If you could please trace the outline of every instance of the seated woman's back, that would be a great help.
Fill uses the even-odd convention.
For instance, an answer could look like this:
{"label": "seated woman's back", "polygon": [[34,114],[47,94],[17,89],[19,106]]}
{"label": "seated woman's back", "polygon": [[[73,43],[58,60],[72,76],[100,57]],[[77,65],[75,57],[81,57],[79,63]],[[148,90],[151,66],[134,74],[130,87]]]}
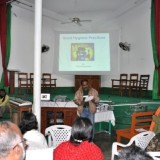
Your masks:
{"label": "seated woman's back", "polygon": [[36,130],[32,129],[34,130],[28,131],[23,135],[23,138],[27,139],[28,145],[28,149],[40,149],[47,148],[48,146],[45,138],[44,135],[37,130]]}
{"label": "seated woman's back", "polygon": [[41,149],[46,148],[48,147],[47,142],[43,134],[41,133],[37,130],[38,128],[38,123],[36,117],[33,113],[27,112],[29,113],[25,113],[23,117],[22,121],[19,126],[23,135],[23,139],[24,137],[27,141],[28,147],[28,149]]}
{"label": "seated woman's back", "polygon": [[71,142],[67,141],[62,143],[55,149],[54,154],[54,160],[67,160],[65,159],[74,160],[103,160],[104,158],[102,153],[99,147],[94,144],[94,143],[86,141],[82,142],[80,145],[76,145],[78,146],[72,144]]}
{"label": "seated woman's back", "polygon": [[104,158],[103,154],[98,146],[97,146],[92,142],[92,135],[93,131],[92,124],[88,118],[77,118],[72,127],[70,140],[62,143],[54,149],[54,160],[68,160],[66,159],[73,160],[104,160]]}

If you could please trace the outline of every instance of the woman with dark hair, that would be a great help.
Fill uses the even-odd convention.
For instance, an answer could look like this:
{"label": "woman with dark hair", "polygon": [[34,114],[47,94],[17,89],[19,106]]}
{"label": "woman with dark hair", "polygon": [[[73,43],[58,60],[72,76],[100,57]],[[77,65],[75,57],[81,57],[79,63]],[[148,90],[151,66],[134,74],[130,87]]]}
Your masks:
{"label": "woman with dark hair", "polygon": [[9,96],[7,95],[5,90],[4,89],[0,89],[0,118],[4,117],[3,116],[3,113],[10,109]]}
{"label": "woman with dark hair", "polygon": [[76,119],[72,126],[70,141],[62,142],[59,146],[58,145],[54,151],[53,158],[55,160],[65,160],[69,159],[70,160],[104,160],[104,158],[103,154],[98,146],[97,146],[92,142],[93,128],[91,121],[87,118],[80,117]]}
{"label": "woman with dark hair", "polygon": [[25,113],[19,127],[20,128],[23,135],[23,139],[24,137],[27,141],[28,145],[28,149],[37,149],[48,148],[47,142],[43,134],[41,133],[37,130],[38,128],[38,124],[36,116],[32,113],[30,112],[26,112],[28,113]]}

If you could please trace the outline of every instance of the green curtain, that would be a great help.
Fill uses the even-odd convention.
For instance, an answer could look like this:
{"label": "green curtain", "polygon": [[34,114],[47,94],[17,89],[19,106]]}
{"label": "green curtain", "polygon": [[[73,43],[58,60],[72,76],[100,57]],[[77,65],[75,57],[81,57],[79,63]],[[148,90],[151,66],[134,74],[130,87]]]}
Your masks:
{"label": "green curtain", "polygon": [[7,67],[9,62],[10,56],[11,42],[11,5],[8,5],[7,8],[7,44],[6,55]]}
{"label": "green curtain", "polygon": [[[6,65],[8,66],[9,61],[10,57],[11,42],[11,5],[9,5],[11,4],[7,5],[7,33],[6,37],[7,35],[6,42]],[[0,86],[0,88],[4,88],[8,94],[9,90],[8,92],[9,88],[9,87],[4,85],[4,73],[2,73],[1,81]]]}
{"label": "green curtain", "polygon": [[160,42],[159,38],[160,38],[159,36],[160,30],[159,26],[160,22],[160,13],[159,15],[160,9],[159,0],[152,0],[151,5],[151,32],[152,46],[153,54],[153,58],[155,65],[155,67],[153,79],[152,98],[155,99],[160,99],[160,52],[159,48]]}

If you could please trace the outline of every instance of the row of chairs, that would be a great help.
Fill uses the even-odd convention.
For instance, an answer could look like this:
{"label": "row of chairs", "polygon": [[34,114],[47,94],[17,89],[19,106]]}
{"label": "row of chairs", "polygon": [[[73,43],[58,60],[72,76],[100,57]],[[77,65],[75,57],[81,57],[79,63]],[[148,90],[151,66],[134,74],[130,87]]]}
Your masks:
{"label": "row of chairs", "polygon": [[[119,154],[119,149],[120,149],[131,146],[135,141],[135,145],[139,147],[144,150],[145,150],[148,145],[153,137],[155,136],[155,132],[154,134],[152,124],[153,122],[152,117],[155,113],[156,116],[160,111],[160,107],[159,107],[156,112],[155,111],[137,112],[133,113],[132,116],[131,128],[127,129],[124,129],[116,130],[117,136],[117,142],[113,142],[112,147],[112,151],[111,160],[114,160],[115,156]],[[71,131],[71,127],[66,125],[54,125],[45,129],[45,136],[49,137],[48,138],[48,143],[49,147],[51,147],[55,148],[62,142],[70,139]],[[157,156],[160,156],[160,152],[148,152],[148,154],[152,156],[154,160],[158,160]],[[123,144],[122,145],[120,136],[121,137],[129,139],[129,143],[125,144]],[[142,129],[142,128],[146,130],[142,132],[137,131],[137,129]]]}
{"label": "row of chairs", "polygon": [[[151,140],[155,135],[154,130],[155,123],[153,120],[152,116],[154,115],[158,116],[160,112],[160,107],[158,107],[158,108],[156,111],[136,112],[132,114],[132,117],[131,124],[130,128],[121,129],[117,129],[116,132],[117,138],[117,142],[114,142],[112,145],[112,153],[111,160],[114,160],[115,155],[118,155],[120,149],[130,146],[135,142],[135,145],[139,147],[144,150],[146,150],[145,149]],[[154,160],[158,160],[157,156],[159,156],[160,158],[160,152],[148,152],[148,153]],[[121,139],[124,138],[125,138],[129,140],[129,143],[127,144],[122,144]]]}
{"label": "row of chairs", "polygon": [[[45,136],[48,137],[48,146],[54,148],[55,148],[61,143],[70,139],[71,131],[71,127],[66,125],[54,125],[45,129]],[[117,141],[112,144],[112,153],[111,160],[114,160],[115,155],[118,155],[119,153],[119,147],[124,148],[129,146],[133,144],[134,141],[135,143],[135,145],[140,147],[141,149],[145,150],[145,149],[149,143],[151,139],[155,136],[155,133],[152,131],[144,131],[146,132],[139,133],[135,135],[135,134],[129,137],[130,140],[128,144],[123,144]],[[149,154],[154,158],[152,159],[156,160],[158,159],[154,156],[160,155],[160,153],[158,152],[151,152]],[[138,122],[147,122],[152,120],[148,119],[143,120],[144,117]],[[148,117],[148,115],[152,115],[154,112],[151,113],[149,112],[144,114]],[[139,117],[141,113],[139,114],[138,112]],[[141,115],[143,116],[145,115]]]}
{"label": "row of chairs", "polygon": [[[28,91],[32,92],[33,90],[34,74],[35,73],[31,73],[19,72],[18,75],[18,91],[20,95],[21,91],[25,89],[28,93]],[[58,79],[53,79],[51,73],[43,73],[41,79],[41,87],[44,92],[46,89],[50,89],[50,93],[51,91],[52,87],[56,87],[56,80]]]}
{"label": "row of chairs", "polygon": [[[129,75],[125,73],[121,73],[123,74],[120,74],[120,78],[118,79],[112,79],[112,95],[114,92],[114,90],[118,90],[120,96],[124,95],[125,94],[129,96],[132,96],[134,93],[137,97],[138,96],[142,97],[143,96],[143,92],[145,92],[146,97],[148,93],[148,87],[150,75],[140,75],[140,80],[139,78],[139,74],[135,73],[133,73]],[[129,80],[128,78],[129,76]]]}
{"label": "row of chairs", "polygon": [[[141,133],[137,132],[136,129],[144,128],[148,130],[150,127],[151,122],[153,122],[152,120],[152,116],[153,114],[157,114],[158,111],[160,111],[160,107],[156,112],[152,111],[145,112],[133,113],[132,118],[132,122],[130,130],[128,129],[122,129],[123,131],[122,137],[123,137],[130,139],[129,143],[127,144],[123,144],[119,141],[118,134],[117,137],[117,142],[114,142],[112,145],[112,153],[111,160],[114,160],[115,155],[118,155],[119,153],[118,149],[120,149],[119,147],[125,148],[133,144],[134,141],[135,143],[135,145],[140,147],[140,148],[144,150],[146,148],[150,141],[155,135],[155,134],[150,128],[150,131],[146,131]],[[48,138],[48,143],[49,147],[55,148],[62,142],[70,139],[71,131],[71,127],[66,125],[54,125],[45,129],[45,136],[49,137]],[[159,158],[156,158],[157,154],[159,157],[160,153],[158,152],[152,152],[148,153],[153,157],[153,159],[157,160]],[[128,136],[126,137],[125,134],[128,133]],[[145,127],[144,124],[144,123],[146,123]]]}

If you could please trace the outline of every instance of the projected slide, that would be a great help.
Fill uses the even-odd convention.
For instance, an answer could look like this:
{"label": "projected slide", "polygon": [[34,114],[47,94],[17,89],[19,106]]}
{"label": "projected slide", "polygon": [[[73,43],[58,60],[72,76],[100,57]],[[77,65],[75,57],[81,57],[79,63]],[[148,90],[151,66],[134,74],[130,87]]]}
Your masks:
{"label": "projected slide", "polygon": [[110,71],[110,53],[109,38],[109,34],[107,33],[102,33],[86,34],[82,33],[84,34],[60,34],[59,41],[59,71]]}

